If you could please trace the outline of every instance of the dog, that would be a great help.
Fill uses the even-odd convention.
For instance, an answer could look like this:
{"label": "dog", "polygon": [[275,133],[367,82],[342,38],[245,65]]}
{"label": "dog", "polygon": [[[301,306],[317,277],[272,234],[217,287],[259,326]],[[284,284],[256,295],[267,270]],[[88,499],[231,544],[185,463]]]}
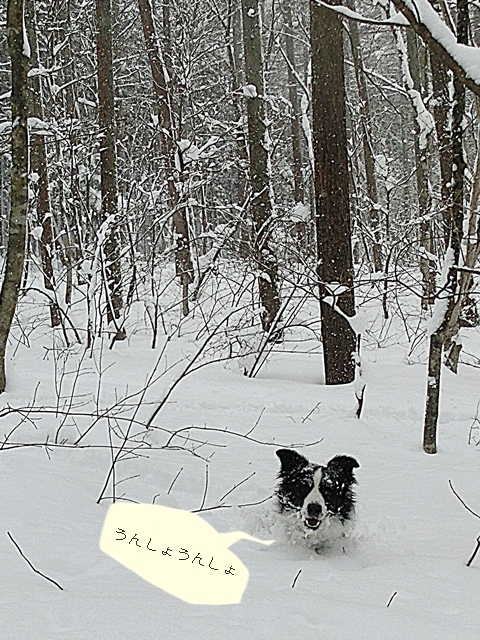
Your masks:
{"label": "dog", "polygon": [[360,466],[354,458],[344,455],[337,455],[324,466],[310,462],[307,458],[292,449],[278,449],[276,454],[280,460],[281,467],[277,477],[279,482],[275,492],[279,511],[285,518],[287,536],[292,543],[300,543],[320,551],[337,539],[345,536],[353,525],[355,498],[353,487],[357,483],[352,471]]}

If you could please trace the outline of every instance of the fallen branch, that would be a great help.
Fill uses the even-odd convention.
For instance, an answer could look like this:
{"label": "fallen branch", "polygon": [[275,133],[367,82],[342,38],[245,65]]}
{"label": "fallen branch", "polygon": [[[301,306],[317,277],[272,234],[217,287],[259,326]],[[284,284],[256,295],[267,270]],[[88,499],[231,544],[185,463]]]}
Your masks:
{"label": "fallen branch", "polygon": [[470,566],[475,558],[480,548],[480,535],[479,535],[476,540],[477,544],[476,543],[476,547],[472,555],[466,564],[467,567],[471,567]]}
{"label": "fallen branch", "polygon": [[28,564],[32,570],[57,586],[60,590],[64,590],[63,587],[54,580],[44,574],[35,568],[28,558],[25,555],[22,550],[9,531],[7,531],[7,534],[17,549],[20,554]]}
{"label": "fallen branch", "polygon": [[295,588],[294,587],[298,578],[302,571],[302,569],[300,569],[296,575],[292,584],[291,588]]}

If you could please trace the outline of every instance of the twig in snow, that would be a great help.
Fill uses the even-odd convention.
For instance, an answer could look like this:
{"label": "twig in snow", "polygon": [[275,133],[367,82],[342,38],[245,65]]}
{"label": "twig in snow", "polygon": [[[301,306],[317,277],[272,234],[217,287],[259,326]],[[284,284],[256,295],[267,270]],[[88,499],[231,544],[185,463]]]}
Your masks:
{"label": "twig in snow", "polygon": [[[471,514],[480,519],[480,515],[473,511],[464,501],[458,494],[455,490],[452,484],[451,480],[449,480],[449,485],[452,491],[457,498],[462,504]],[[476,539],[477,544],[470,558],[466,564],[467,567],[470,567],[478,552],[480,548],[480,534]]]}
{"label": "twig in snow", "polygon": [[303,425],[308,418],[309,420],[310,415],[314,414],[313,413],[318,407],[321,403],[322,402],[318,402],[310,412],[303,418],[302,419],[302,423]]}
{"label": "twig in snow", "polygon": [[302,571],[302,569],[300,569],[296,575],[293,582],[291,586],[291,588],[294,588],[297,580]]}
{"label": "twig in snow", "polygon": [[221,502],[231,493],[237,488],[252,477],[254,476],[256,472],[255,471],[235,485],[220,498],[220,502]]}
{"label": "twig in snow", "polygon": [[9,531],[7,531],[7,534],[17,549],[20,554],[28,564],[32,570],[57,586],[60,590],[64,590],[63,587],[54,580],[44,574],[35,568],[28,558],[25,555],[18,544],[13,537]]}
{"label": "twig in snow", "polygon": [[251,434],[255,429],[258,425],[266,408],[264,406],[261,411],[255,423],[251,429],[245,434],[247,436]]}
{"label": "twig in snow", "polygon": [[452,491],[457,498],[462,504],[471,514],[480,519],[480,515],[473,511],[464,501],[458,494],[455,490],[452,484],[451,480],[449,480],[449,485]]}
{"label": "twig in snow", "polygon": [[208,489],[208,464],[206,464],[205,467],[205,487],[201,505],[200,506],[199,510],[201,511],[203,509],[206,499],[206,497]]}
{"label": "twig in snow", "polygon": [[364,396],[366,387],[365,383],[357,395],[357,393],[355,393],[355,394],[357,401],[358,404],[356,412],[356,416],[359,420],[360,419],[362,410],[363,408],[364,400]]}
{"label": "twig in snow", "polygon": [[466,564],[467,567],[471,567],[470,566],[475,558],[480,548],[480,535],[479,535],[476,540],[477,544],[476,543],[476,547],[472,555]]}
{"label": "twig in snow", "polygon": [[184,467],[181,467],[180,469],[175,476],[171,483],[169,488],[167,492],[167,495],[169,495],[171,490],[172,489],[174,484],[178,478]]}
{"label": "twig in snow", "polygon": [[397,591],[395,591],[390,598],[386,606],[388,608],[392,602],[394,598],[397,594]]}

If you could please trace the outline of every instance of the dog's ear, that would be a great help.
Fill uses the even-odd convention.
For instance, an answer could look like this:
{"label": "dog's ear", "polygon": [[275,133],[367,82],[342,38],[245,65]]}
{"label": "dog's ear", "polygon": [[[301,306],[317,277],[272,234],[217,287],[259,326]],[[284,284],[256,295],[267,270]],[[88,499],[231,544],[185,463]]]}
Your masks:
{"label": "dog's ear", "polygon": [[331,476],[342,477],[345,479],[353,478],[353,470],[361,465],[352,457],[343,455],[338,455],[331,459],[328,463],[326,469]]}
{"label": "dog's ear", "polygon": [[287,449],[280,449],[276,451],[276,454],[280,460],[281,464],[281,468],[284,473],[288,473],[296,469],[302,468],[308,465],[309,461],[305,457],[293,450]]}

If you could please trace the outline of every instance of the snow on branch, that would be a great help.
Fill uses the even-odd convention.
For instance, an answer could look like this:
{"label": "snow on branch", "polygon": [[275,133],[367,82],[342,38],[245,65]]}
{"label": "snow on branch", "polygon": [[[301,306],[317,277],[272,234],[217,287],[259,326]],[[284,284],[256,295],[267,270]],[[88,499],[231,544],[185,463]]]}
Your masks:
{"label": "snow on branch", "polygon": [[396,13],[384,20],[378,20],[366,17],[359,13],[346,7],[339,5],[331,5],[321,0],[315,0],[316,4],[336,12],[347,18],[358,22],[380,26],[392,26],[405,27],[410,25],[407,19],[401,14]]}
{"label": "snow on branch", "polygon": [[435,123],[433,117],[426,107],[419,91],[415,89],[414,82],[410,73],[407,49],[405,41],[402,34],[399,29],[394,29],[397,45],[401,59],[401,65],[403,78],[406,89],[415,111],[415,117],[418,125],[419,133],[419,149],[424,150],[427,145],[428,136],[434,132],[435,128]]}
{"label": "snow on branch", "polygon": [[434,53],[438,55],[446,66],[451,69],[464,85],[480,98],[480,49],[457,43],[455,35],[436,12],[427,0],[392,0],[393,4],[407,19],[415,31],[424,41]]}

